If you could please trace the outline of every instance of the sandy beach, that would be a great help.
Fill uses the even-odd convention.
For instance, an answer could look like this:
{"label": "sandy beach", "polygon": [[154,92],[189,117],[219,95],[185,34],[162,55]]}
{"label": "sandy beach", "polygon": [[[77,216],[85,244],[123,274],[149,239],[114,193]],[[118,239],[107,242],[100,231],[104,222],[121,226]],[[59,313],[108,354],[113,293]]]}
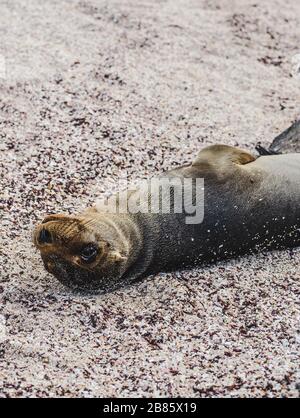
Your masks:
{"label": "sandy beach", "polygon": [[126,172],[130,180],[145,179],[165,169],[191,161],[202,147],[216,143],[235,145],[253,152],[258,141],[266,146],[300,116],[299,98],[300,79],[295,72],[295,56],[299,54],[300,2],[296,0],[270,0],[255,1],[189,0],[89,0],[85,1],[51,0],[0,0],[0,342],[0,397],[292,397],[299,396],[300,380],[299,269],[300,249],[260,254],[176,273],[162,273],[131,286],[106,295],[83,295],[70,291],[44,270],[40,257],[32,243],[32,229],[46,214],[60,212],[74,213],[90,205],[116,188],[118,179]]}

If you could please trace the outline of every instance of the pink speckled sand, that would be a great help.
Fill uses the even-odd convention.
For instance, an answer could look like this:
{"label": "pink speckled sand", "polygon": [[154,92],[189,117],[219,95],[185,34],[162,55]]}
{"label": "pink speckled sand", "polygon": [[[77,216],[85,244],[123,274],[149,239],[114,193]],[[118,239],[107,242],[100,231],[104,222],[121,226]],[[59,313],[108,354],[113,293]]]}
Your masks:
{"label": "pink speckled sand", "polygon": [[47,212],[78,211],[110,191],[121,172],[127,170],[131,180],[147,177],[176,163],[190,161],[202,146],[218,142],[240,146],[252,151],[259,140],[266,145],[299,116],[300,79],[293,76],[293,57],[299,53],[300,1],[261,0],[246,0],[140,0],[81,1],[53,0],[0,0],[0,126],[0,266],[0,313],[6,325],[6,334],[0,332],[0,397],[188,396],[192,397],[237,396],[298,396],[299,368],[299,272],[300,250],[262,254],[187,272],[157,275],[131,287],[103,296],[81,296],[66,289],[44,270],[38,254],[31,243],[31,229]]}

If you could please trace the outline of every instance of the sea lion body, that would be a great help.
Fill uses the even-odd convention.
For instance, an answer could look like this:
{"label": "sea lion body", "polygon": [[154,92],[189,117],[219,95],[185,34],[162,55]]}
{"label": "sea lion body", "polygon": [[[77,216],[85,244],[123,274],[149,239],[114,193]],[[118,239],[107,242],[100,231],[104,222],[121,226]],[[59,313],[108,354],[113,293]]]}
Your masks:
{"label": "sea lion body", "polygon": [[[292,247],[300,244],[300,154],[262,157],[250,163],[240,166],[227,167],[224,174],[220,167],[208,169],[189,167],[181,168],[165,174],[171,176],[180,176],[197,178],[203,174],[204,180],[204,215],[203,222],[198,224],[185,224],[186,214],[174,214],[142,215],[136,220],[141,226],[146,225],[145,231],[142,236],[151,236],[152,240],[143,243],[143,247],[150,247],[151,261],[145,273],[153,273],[217,260],[257,250]],[[214,170],[220,173],[219,178]],[[151,235],[148,231],[150,225]]]}
{"label": "sea lion body", "polygon": [[[181,213],[115,213],[103,212],[101,206],[96,206],[77,216],[55,215],[46,219],[42,225],[37,228],[34,241],[41,252],[46,268],[64,283],[70,286],[88,289],[110,290],[149,274],[192,266],[254,251],[297,246],[300,242],[300,154],[292,154],[268,156],[257,158],[246,152],[229,146],[217,145],[203,149],[192,164],[169,171],[161,176],[170,179],[204,179],[204,217],[201,223],[186,223],[187,215],[190,211],[188,207]],[[84,265],[79,259],[80,249],[89,244],[95,242],[101,249],[92,264]],[[51,237],[51,242],[40,242],[40,234],[46,229]],[[191,193],[192,183],[188,183],[183,190],[184,194]],[[149,204],[149,195],[144,197],[144,205]],[[130,194],[140,194],[139,190]]]}

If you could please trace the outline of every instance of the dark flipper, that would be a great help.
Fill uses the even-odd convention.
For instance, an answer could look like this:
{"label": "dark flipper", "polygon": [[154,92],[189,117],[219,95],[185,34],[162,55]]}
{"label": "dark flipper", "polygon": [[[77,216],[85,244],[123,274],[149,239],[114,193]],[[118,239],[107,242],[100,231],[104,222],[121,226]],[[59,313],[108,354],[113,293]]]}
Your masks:
{"label": "dark flipper", "polygon": [[273,155],[277,155],[281,153],[279,152],[273,151],[269,149],[269,150],[263,147],[262,147],[260,143],[258,143],[255,148],[257,152],[258,152],[260,156]]}
{"label": "dark flipper", "polygon": [[300,153],[300,119],[293,124],[285,131],[275,138],[269,149],[271,153]]}

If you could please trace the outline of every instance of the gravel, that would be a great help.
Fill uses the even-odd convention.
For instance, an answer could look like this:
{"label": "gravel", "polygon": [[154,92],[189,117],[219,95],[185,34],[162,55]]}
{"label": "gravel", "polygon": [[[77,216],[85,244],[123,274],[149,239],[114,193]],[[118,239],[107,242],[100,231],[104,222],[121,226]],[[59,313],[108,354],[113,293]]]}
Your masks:
{"label": "gravel", "polygon": [[299,116],[299,80],[295,70],[295,57],[299,52],[300,5],[299,0],[286,0],[284,9],[280,0],[247,1],[195,0],[88,1],[46,0],[1,0],[0,91],[0,349],[0,397],[186,396],[191,397],[291,397],[299,395],[299,290],[300,249],[256,255],[183,272],[160,274],[116,292],[101,296],[76,294],[65,288],[44,270],[38,254],[31,242],[32,227],[48,213],[78,211],[115,189],[119,177],[127,172],[130,180],[142,179],[178,164],[189,162],[204,145],[220,142],[252,150],[259,140],[265,146]]}

